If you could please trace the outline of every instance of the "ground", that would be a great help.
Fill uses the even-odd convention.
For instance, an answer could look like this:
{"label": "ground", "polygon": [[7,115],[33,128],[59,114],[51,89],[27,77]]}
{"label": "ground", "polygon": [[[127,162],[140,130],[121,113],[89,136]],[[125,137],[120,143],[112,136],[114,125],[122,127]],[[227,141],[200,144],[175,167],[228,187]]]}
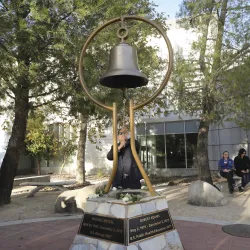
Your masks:
{"label": "ground", "polygon": [[[221,207],[199,207],[187,204],[187,200],[188,188],[192,179],[175,179],[174,181],[170,181],[163,183],[159,183],[154,186],[157,191],[163,195],[166,195],[168,201],[171,214],[175,219],[188,218],[200,220],[207,220],[235,222],[244,222],[244,224],[250,224],[250,199],[248,199],[250,195],[250,188],[246,187],[246,192],[240,193],[236,190],[233,195],[229,194],[227,188],[227,184],[224,179],[216,180],[217,186],[222,187],[222,191],[228,199],[228,205]],[[27,192],[29,189],[35,187],[23,187],[21,188],[17,187],[13,189],[12,200],[11,204],[0,207],[0,222],[20,220],[37,218],[71,216],[67,214],[56,214],[54,211],[54,205],[57,198],[61,191],[56,191],[50,190],[44,191],[40,191],[31,198],[26,198]],[[52,181],[69,179],[73,177],[53,175],[51,179]],[[106,178],[98,179],[93,177],[88,179],[91,183],[95,183]]]}

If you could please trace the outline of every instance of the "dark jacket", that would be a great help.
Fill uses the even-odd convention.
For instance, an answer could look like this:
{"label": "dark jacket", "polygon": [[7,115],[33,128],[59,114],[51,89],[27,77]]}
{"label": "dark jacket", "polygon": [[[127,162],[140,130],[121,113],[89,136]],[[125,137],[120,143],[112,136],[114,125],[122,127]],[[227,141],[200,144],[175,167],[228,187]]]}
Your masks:
{"label": "dark jacket", "polygon": [[250,169],[250,161],[248,156],[244,156],[242,159],[240,156],[236,156],[234,159],[234,165],[236,170],[236,174],[239,176],[242,176],[243,173],[240,171]]}
{"label": "dark jacket", "polygon": [[[130,143],[130,138],[126,143],[124,148],[121,149],[118,153],[118,166],[116,175],[113,182],[113,187],[117,187],[120,186],[123,188],[128,188],[137,189],[141,187],[140,183],[140,179],[142,179],[142,176],[140,172],[132,154]],[[113,145],[107,155],[107,159],[109,160],[113,160]],[[140,146],[137,140],[135,140],[135,144],[137,153],[139,154]],[[118,147],[120,143],[118,143],[117,147]]]}

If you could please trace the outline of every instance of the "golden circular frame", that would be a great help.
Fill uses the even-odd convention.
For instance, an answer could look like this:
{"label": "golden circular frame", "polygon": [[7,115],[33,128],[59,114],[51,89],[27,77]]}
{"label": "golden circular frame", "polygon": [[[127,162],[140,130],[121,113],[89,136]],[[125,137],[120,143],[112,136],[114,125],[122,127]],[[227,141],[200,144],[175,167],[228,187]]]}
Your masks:
{"label": "golden circular frame", "polygon": [[83,88],[87,95],[94,103],[103,108],[112,111],[113,107],[112,106],[108,106],[95,99],[90,93],[86,85],[83,72],[84,66],[83,59],[85,55],[88,46],[95,36],[102,30],[109,25],[120,21],[122,22],[125,20],[136,20],[144,22],[151,25],[152,26],[161,34],[165,41],[167,46],[168,52],[168,62],[167,71],[163,80],[161,84],[157,90],[153,93],[153,95],[146,100],[134,106],[134,110],[138,109],[146,105],[156,98],[161,92],[167,84],[171,74],[173,66],[173,52],[171,44],[165,32],[159,25],[154,22],[142,17],[138,16],[121,16],[123,17],[118,17],[110,20],[105,23],[94,31],[89,37],[85,43],[83,47],[80,55],[79,64],[79,70],[80,82]]}

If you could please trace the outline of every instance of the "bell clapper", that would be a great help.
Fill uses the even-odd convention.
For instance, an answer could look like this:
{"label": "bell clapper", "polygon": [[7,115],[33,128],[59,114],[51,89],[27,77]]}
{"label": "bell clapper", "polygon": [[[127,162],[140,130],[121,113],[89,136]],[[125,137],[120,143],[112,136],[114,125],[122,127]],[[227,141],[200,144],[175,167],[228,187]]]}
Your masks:
{"label": "bell clapper", "polygon": [[123,115],[122,122],[122,126],[125,126],[125,122],[126,110],[126,103],[127,99],[126,92],[127,89],[125,88],[120,89],[122,90],[123,94],[123,112],[122,117]]}

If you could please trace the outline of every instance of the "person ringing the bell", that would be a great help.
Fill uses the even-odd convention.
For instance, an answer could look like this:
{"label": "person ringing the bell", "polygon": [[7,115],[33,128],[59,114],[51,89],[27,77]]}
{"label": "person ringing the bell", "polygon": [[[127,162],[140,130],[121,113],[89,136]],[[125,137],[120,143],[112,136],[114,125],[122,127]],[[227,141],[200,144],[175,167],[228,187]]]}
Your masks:
{"label": "person ringing the bell", "polygon": [[[140,181],[142,178],[142,176],[134,158],[132,154],[128,129],[125,127],[123,127],[118,130],[118,144],[116,145],[118,148],[118,166],[116,174],[112,184],[113,189],[114,188],[131,189],[140,189],[141,185]],[[107,159],[109,160],[113,160],[113,145],[107,155]],[[135,143],[137,154],[139,154],[140,146],[139,142],[135,139]]]}

